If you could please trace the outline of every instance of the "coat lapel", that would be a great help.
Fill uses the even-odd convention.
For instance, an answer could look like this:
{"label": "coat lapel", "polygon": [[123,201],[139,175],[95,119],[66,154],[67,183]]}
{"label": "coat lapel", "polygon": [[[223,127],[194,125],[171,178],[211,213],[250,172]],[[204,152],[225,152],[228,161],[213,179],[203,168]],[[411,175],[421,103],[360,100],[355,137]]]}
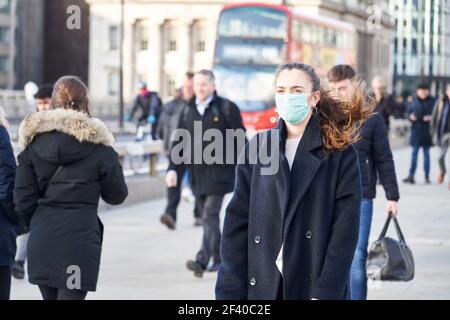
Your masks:
{"label": "coat lapel", "polygon": [[300,202],[303,198],[317,172],[318,169],[326,156],[322,149],[322,136],[317,117],[313,116],[310,120],[297,150],[290,174],[290,188],[286,189],[290,195],[287,204],[287,208],[284,226],[284,233],[288,230]]}
{"label": "coat lapel", "polygon": [[285,156],[285,143],[287,135],[286,127],[283,121],[281,119],[278,127],[280,140],[279,145],[279,163],[280,167],[275,180],[276,187],[280,204],[280,208],[283,208],[281,214],[281,218],[283,221],[286,214],[289,198],[290,182],[291,178],[290,176],[291,172],[290,171],[288,162]]}

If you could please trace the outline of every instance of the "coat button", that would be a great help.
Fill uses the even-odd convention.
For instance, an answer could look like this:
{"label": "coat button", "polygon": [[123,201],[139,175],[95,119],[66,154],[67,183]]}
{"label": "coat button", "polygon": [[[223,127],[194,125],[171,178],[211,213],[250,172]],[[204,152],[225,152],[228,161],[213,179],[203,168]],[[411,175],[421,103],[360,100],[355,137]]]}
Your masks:
{"label": "coat button", "polygon": [[311,239],[312,237],[312,232],[311,231],[307,231],[306,234],[305,233],[307,239]]}
{"label": "coat button", "polygon": [[307,281],[312,281],[312,277],[313,279],[312,274],[308,274],[307,279],[309,280]]}
{"label": "coat button", "polygon": [[256,284],[256,279],[255,278],[251,278],[249,282],[250,282],[250,286],[255,286]]}
{"label": "coat button", "polygon": [[255,241],[256,244],[260,244],[261,242],[261,237],[260,236],[256,236],[254,241]]}

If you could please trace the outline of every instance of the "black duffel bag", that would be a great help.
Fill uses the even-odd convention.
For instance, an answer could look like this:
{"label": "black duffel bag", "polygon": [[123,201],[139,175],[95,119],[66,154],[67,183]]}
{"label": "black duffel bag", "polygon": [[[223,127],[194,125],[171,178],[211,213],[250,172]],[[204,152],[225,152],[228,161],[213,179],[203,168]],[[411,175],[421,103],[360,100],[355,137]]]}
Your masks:
{"label": "black duffel bag", "polygon": [[[372,245],[370,249],[366,263],[367,275],[368,278],[373,280],[392,281],[411,281],[414,277],[414,262],[412,253],[405,240],[396,218],[389,215],[382,231],[378,239]],[[393,219],[399,240],[386,237],[387,230],[392,219]]]}

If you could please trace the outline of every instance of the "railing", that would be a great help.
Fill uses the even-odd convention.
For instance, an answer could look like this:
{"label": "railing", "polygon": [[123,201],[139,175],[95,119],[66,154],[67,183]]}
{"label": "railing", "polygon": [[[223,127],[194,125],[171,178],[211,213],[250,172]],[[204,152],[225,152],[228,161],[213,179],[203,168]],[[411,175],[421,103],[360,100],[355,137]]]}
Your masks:
{"label": "railing", "polygon": [[149,176],[157,176],[157,170],[156,166],[159,154],[163,153],[164,149],[163,143],[160,139],[156,141],[140,142],[119,142],[114,145],[115,150],[119,154],[119,158],[122,164],[124,163],[126,157],[135,157],[139,156],[148,157],[149,165]]}

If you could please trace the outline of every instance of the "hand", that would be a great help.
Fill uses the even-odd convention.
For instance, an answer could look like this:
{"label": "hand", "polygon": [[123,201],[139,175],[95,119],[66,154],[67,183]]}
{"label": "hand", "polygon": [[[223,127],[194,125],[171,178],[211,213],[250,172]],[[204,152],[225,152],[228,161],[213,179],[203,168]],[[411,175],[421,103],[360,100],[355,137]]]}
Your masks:
{"label": "hand", "polygon": [[173,188],[177,186],[177,172],[173,170],[169,170],[166,175],[165,181],[168,188]]}
{"label": "hand", "polygon": [[415,114],[413,112],[411,115],[410,113],[409,119],[414,122],[417,121],[417,118]]}
{"label": "hand", "polygon": [[389,216],[390,213],[393,217],[396,217],[398,213],[398,202],[396,201],[388,201],[387,204],[386,208],[386,212]]}
{"label": "hand", "polygon": [[147,119],[148,123],[152,124],[156,123],[156,117],[154,115],[150,115]]}
{"label": "hand", "polygon": [[431,122],[432,120],[432,116],[428,115],[427,115],[423,117],[423,121],[426,122]]}

